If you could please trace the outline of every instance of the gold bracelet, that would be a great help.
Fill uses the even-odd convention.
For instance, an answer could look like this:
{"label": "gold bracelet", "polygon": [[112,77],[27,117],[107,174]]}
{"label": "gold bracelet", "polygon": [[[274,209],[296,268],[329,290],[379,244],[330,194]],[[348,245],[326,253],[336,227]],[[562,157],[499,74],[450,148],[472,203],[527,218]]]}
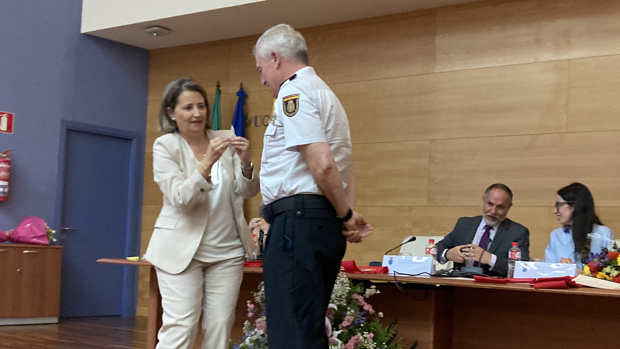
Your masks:
{"label": "gold bracelet", "polygon": [[207,172],[209,172],[209,171],[202,162],[199,162],[199,163],[203,169]]}
{"label": "gold bracelet", "polygon": [[241,167],[243,171],[248,170],[252,170],[253,168],[253,164],[251,161],[250,164],[248,167],[244,167],[243,162],[241,162]]}

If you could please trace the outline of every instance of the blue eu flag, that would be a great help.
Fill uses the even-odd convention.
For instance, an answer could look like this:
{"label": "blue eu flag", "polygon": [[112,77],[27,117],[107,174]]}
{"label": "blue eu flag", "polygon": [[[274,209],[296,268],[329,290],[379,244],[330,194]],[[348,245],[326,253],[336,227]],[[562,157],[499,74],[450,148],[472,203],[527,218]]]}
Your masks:
{"label": "blue eu flag", "polygon": [[244,104],[245,98],[247,95],[242,87],[237,93],[238,99],[236,106],[232,123],[236,136],[245,137],[245,125]]}

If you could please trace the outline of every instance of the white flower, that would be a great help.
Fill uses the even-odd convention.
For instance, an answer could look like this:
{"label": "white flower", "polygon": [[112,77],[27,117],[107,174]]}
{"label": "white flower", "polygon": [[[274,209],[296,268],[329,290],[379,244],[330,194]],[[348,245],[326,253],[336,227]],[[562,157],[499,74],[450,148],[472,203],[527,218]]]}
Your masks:
{"label": "white flower", "polygon": [[344,272],[340,272],[338,276],[329,302],[337,305],[342,305],[346,304],[346,297],[349,292],[350,288],[349,280]]}

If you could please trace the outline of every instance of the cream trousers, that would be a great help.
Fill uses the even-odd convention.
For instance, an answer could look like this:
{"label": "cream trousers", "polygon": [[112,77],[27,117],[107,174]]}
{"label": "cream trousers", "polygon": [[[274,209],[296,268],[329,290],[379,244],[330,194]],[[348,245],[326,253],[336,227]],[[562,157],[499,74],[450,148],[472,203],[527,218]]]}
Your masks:
{"label": "cream trousers", "polygon": [[244,268],[244,256],[212,263],[205,263],[194,259],[184,271],[178,274],[170,274],[158,268],[156,269],[162,300],[163,311],[162,326],[158,334],[158,343],[156,349],[191,349],[195,340],[201,310],[203,311],[202,330],[204,337],[201,349],[228,349],[231,331],[234,321],[234,315]]}

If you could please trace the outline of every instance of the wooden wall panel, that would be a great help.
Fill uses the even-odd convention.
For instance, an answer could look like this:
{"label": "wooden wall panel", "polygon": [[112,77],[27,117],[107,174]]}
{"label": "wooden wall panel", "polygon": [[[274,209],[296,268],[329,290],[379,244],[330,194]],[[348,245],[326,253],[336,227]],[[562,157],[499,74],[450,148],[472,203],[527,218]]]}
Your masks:
{"label": "wooden wall panel", "polygon": [[150,100],[149,99],[147,109],[146,138],[145,149],[146,153],[147,151],[152,153],[154,140],[163,134],[158,131],[159,119],[159,114],[161,99],[156,100]]}
{"label": "wooden wall panel", "polygon": [[145,154],[144,163],[143,195],[143,205],[163,205],[163,195],[158,185],[154,182],[153,167],[153,152],[148,150]]}
{"label": "wooden wall panel", "polygon": [[354,144],[353,161],[358,191],[356,206],[422,206],[427,204],[428,163],[430,146],[430,141],[420,141],[418,142],[403,142]]}
{"label": "wooden wall panel", "polygon": [[[219,79],[222,86],[222,91],[227,91],[229,82],[230,52],[230,45],[219,45],[221,46],[194,47],[186,50],[166,51],[156,54],[151,54],[149,89],[149,100],[161,99],[162,94],[166,85],[173,80],[183,77],[190,77],[205,86],[215,86]],[[233,86],[236,82],[230,82]]]}
{"label": "wooden wall panel", "polygon": [[245,110],[250,123],[246,127],[246,137],[250,142],[250,147],[262,149],[263,145],[263,139],[265,131],[271,117],[274,103],[274,100],[271,96],[270,92],[266,90],[262,91],[248,92],[248,97],[246,101],[246,106]]}
{"label": "wooden wall panel", "polygon": [[566,91],[568,84],[568,62],[552,62],[545,63],[453,72],[393,79],[388,79],[355,83],[339,84],[331,86],[348,113],[353,142],[357,143],[436,139],[558,132],[566,131]]}
{"label": "wooden wall panel", "polygon": [[[268,92],[267,88],[261,85],[260,74],[257,70],[254,56],[253,55],[253,47],[260,36],[248,37],[248,40],[232,43],[230,50],[230,74],[231,88],[235,88],[238,87],[238,83],[244,83],[244,88],[248,91],[263,91]],[[231,93],[235,93],[238,91],[234,89],[227,92]],[[231,84],[236,82],[236,86]]]}
{"label": "wooden wall panel", "polygon": [[433,141],[431,145],[431,158],[429,188],[429,205],[451,205],[458,206],[477,205],[479,195],[490,183],[501,182],[507,184],[515,194],[514,204],[520,206],[549,206],[553,201],[556,190],[575,181],[579,181],[587,185],[592,191],[599,206],[620,206],[620,183],[617,175],[620,170],[620,132],[616,131],[603,132],[565,133],[508,137],[475,138]]}
{"label": "wooden wall panel", "polygon": [[568,95],[569,102],[568,131],[620,130],[620,83],[620,56],[614,56],[608,56],[574,60],[570,62],[570,79]]}
{"label": "wooden wall panel", "polygon": [[532,0],[501,4],[479,8],[471,8],[458,11],[441,12],[437,16],[437,55],[436,72],[470,69],[595,56],[620,54],[620,44],[617,39],[617,34],[620,29],[620,3],[614,1],[596,0],[570,0],[562,1]]}
{"label": "wooden wall panel", "polygon": [[536,56],[538,61],[544,61],[620,54],[620,43],[617,39],[620,28],[620,2],[604,0],[570,0],[558,1],[536,0],[540,7],[540,11],[544,18],[540,26],[539,45]]}
{"label": "wooden wall panel", "polygon": [[441,13],[437,15],[436,62],[436,72],[459,70],[535,62],[535,57],[538,48],[536,44],[540,23],[544,17],[537,1],[523,1],[466,10]]}
{"label": "wooden wall panel", "polygon": [[423,87],[416,83],[415,78],[410,77],[340,84],[330,86],[341,102],[347,113],[349,120],[352,142],[357,143],[392,142],[424,139],[430,132],[430,126],[428,120],[423,117],[416,115],[417,101],[415,97],[423,93]]}
{"label": "wooden wall panel", "polygon": [[429,73],[433,72],[435,62],[433,53],[435,44],[435,19],[433,15],[426,16],[326,30],[309,32],[305,36],[310,56],[310,63],[316,70],[318,75],[328,84],[356,81],[364,81]]}
{"label": "wooden wall panel", "polygon": [[404,236],[413,235],[413,222],[415,219],[414,210],[410,207],[388,207],[373,206],[369,207],[357,207],[356,209],[372,224],[374,229],[373,234],[362,243],[356,244],[348,244],[344,260],[355,260],[357,265],[367,265],[371,261],[378,261],[382,260],[383,253],[402,242]]}

